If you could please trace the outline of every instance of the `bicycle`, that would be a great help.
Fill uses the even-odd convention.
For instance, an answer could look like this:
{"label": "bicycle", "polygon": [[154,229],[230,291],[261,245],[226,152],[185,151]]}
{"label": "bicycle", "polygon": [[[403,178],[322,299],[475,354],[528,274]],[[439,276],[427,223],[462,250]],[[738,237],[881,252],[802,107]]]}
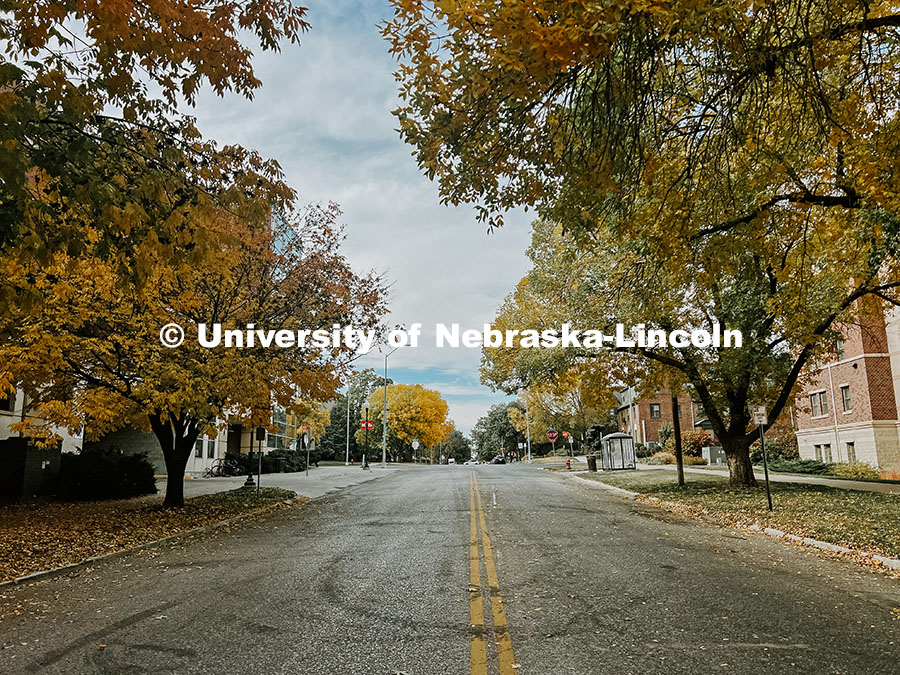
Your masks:
{"label": "bicycle", "polygon": [[242,475],[243,471],[239,465],[231,460],[220,458],[214,461],[212,465],[205,470],[203,474],[204,478],[214,477],[237,476]]}

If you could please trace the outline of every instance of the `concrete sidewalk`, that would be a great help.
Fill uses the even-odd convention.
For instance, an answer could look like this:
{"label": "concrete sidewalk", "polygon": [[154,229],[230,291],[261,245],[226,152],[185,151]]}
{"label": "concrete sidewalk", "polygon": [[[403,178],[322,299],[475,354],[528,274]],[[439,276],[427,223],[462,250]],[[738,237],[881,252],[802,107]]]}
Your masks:
{"label": "concrete sidewalk", "polygon": [[[311,467],[307,477],[306,472],[261,474],[261,487],[278,487],[294,491],[299,495],[313,499],[338,490],[383,476],[400,469],[391,467],[387,469],[375,468],[364,470],[358,464],[351,466],[324,466],[319,468]],[[238,477],[194,478],[184,480],[184,492],[186,498],[232,490],[243,486],[247,476]],[[160,494],[165,494],[165,479],[157,479],[157,487]]]}
{"label": "concrete sidewalk", "polygon": [[[819,485],[842,489],[887,493],[900,493],[900,484],[829,478],[815,475],[805,476],[770,473],[770,481]],[[698,474],[728,476],[728,469],[705,469],[685,466],[683,471]],[[676,467],[672,465],[651,465],[638,463],[637,468],[642,470],[666,469],[675,471]],[[764,477],[763,471],[755,471],[755,475],[758,480],[763,481]]]}

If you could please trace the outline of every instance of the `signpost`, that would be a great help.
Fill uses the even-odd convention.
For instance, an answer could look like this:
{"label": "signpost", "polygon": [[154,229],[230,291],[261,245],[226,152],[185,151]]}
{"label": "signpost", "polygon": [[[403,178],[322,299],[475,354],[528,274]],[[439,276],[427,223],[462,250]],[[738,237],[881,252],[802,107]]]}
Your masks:
{"label": "signpost", "polygon": [[765,447],[764,430],[767,423],[767,412],[765,406],[759,405],[753,405],[751,408],[751,414],[753,423],[759,426],[761,447],[763,458],[767,498],[769,511],[772,512],[773,508],[770,487],[769,475],[767,463],[767,456]]}
{"label": "signpost", "polygon": [[311,440],[309,432],[310,428],[309,425],[304,423],[300,428],[303,435],[306,448],[306,476],[308,477],[309,473],[310,453]]}

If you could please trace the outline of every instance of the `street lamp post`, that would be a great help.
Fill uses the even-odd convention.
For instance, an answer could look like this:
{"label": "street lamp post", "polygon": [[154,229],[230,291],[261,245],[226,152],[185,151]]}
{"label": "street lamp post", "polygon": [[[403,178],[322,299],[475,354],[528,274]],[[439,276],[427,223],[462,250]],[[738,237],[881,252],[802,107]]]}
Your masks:
{"label": "street lamp post", "polygon": [[388,420],[387,389],[388,357],[400,348],[396,347],[385,355],[384,368],[384,388],[383,411],[383,431],[382,464],[382,468],[386,468],[386,443]]}
{"label": "street lamp post", "polygon": [[526,411],[526,433],[527,451],[527,455],[528,463],[532,463],[531,448],[530,420],[529,413],[529,399],[527,389],[525,393]]}
{"label": "street lamp post", "polygon": [[[261,426],[256,429],[256,438],[258,442],[258,471],[256,488],[257,486],[257,497],[259,497],[260,491],[261,476],[262,450],[262,443],[266,436],[266,428]],[[252,465],[251,470],[252,472]]]}
{"label": "street lamp post", "polygon": [[414,451],[414,462],[417,463],[416,456],[416,452],[419,446],[419,442],[417,438],[412,441],[412,447]]}
{"label": "street lamp post", "polygon": [[369,403],[367,400],[365,403],[365,453],[363,459],[363,468],[365,469],[367,465],[368,445],[369,416]]}
{"label": "street lamp post", "polygon": [[250,431],[250,445],[248,453],[249,459],[247,478],[244,483],[244,487],[252,487],[256,484],[254,480],[253,473],[253,460],[254,456],[253,449],[252,445],[254,440],[253,431]]}
{"label": "street lamp post", "polygon": [[350,397],[351,389],[351,385],[348,380],[346,399],[346,445],[345,466],[349,466],[350,433],[350,427],[351,401]]}

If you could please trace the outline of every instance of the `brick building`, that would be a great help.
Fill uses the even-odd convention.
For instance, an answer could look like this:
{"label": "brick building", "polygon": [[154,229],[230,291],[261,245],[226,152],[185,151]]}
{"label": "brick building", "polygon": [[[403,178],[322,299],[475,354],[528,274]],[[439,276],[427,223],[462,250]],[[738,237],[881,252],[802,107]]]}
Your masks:
{"label": "brick building", "polygon": [[[672,397],[669,389],[663,389],[651,396],[639,396],[632,386],[624,391],[615,393],[619,403],[615,412],[618,429],[633,436],[636,443],[644,444],[659,443],[659,429],[664,424],[673,425]],[[702,408],[697,402],[692,401],[688,393],[682,392],[678,397],[679,419],[682,432],[691,430],[703,419]]]}
{"label": "brick building", "polygon": [[[633,436],[636,443],[648,444],[659,443],[659,430],[662,424],[673,424],[671,396],[670,390],[664,389],[651,395],[640,397],[632,388],[616,393],[619,404],[616,410],[616,420],[618,429]],[[682,391],[678,400],[680,415],[680,424],[682,433],[696,429],[703,429],[709,434],[714,445],[718,443],[699,401],[692,400],[688,392]],[[789,405],[771,428],[766,430],[766,436],[781,436],[795,432],[794,410]],[[634,427],[630,422],[634,418]]]}
{"label": "brick building", "polygon": [[900,314],[891,310],[881,318],[869,318],[843,329],[844,340],[838,347],[837,360],[816,365],[811,380],[797,400],[797,437],[801,457],[821,460],[827,462],[861,461],[883,469],[900,470],[900,423],[898,419],[898,402],[900,398]]}

